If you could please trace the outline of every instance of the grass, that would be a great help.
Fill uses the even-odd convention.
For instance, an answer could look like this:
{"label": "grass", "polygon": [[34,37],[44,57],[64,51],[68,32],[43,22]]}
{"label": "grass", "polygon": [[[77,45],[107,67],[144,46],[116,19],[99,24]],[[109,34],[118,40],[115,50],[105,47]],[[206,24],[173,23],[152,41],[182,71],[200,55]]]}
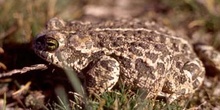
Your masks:
{"label": "grass", "polygon": [[[151,109],[158,110],[162,109],[169,110],[179,110],[184,109],[175,102],[171,104],[167,104],[163,101],[151,100],[145,100],[135,93],[132,92],[127,88],[122,87],[121,89],[105,93],[100,96],[95,96],[94,98],[86,97],[86,101],[79,95],[72,92],[72,86],[81,93],[82,93],[80,84],[76,83],[71,70],[66,71],[66,75],[56,69],[54,70],[55,67],[51,67],[49,70],[43,71],[34,71],[24,75],[17,75],[4,79],[0,79],[0,98],[3,102],[4,109],[9,108],[20,108],[24,109],[36,107],[34,104],[29,106],[25,105],[25,101],[27,101],[27,97],[31,95],[35,96],[35,93],[46,97],[42,105],[37,105],[37,107],[41,106],[45,109],[61,109],[66,110],[83,108],[83,103],[86,103],[87,109],[96,109],[100,110],[105,109],[113,110],[118,109],[129,110],[138,109]],[[55,16],[58,16],[66,20],[80,19],[87,16],[84,15],[84,9],[86,5],[96,4],[99,7],[106,3],[100,0],[97,1],[91,0],[86,1],[82,0],[32,0],[34,1],[26,0],[21,0],[17,1],[11,0],[0,0],[0,47],[4,49],[4,53],[1,52],[0,59],[0,72],[3,72],[37,63],[46,63],[35,55],[31,49],[31,42],[34,37],[38,33],[43,29],[47,20]],[[142,7],[145,11],[142,13],[134,16],[140,18],[145,19],[145,18],[157,21],[173,29],[179,33],[187,35],[193,39],[192,42],[199,40],[208,44],[213,45],[218,49],[220,48],[219,40],[220,34],[219,29],[220,31],[220,4],[219,0],[204,0],[200,1],[190,0],[181,0],[183,1],[176,0],[148,0],[144,1],[140,0],[144,7]],[[218,74],[219,72],[212,73],[207,71],[207,78],[201,88],[190,100],[186,108],[196,108],[211,109],[220,106],[220,101],[219,96],[214,93],[219,87],[219,76],[217,75],[210,77],[208,74]],[[28,81],[32,82],[27,93],[21,94],[16,98],[11,95],[20,88],[16,85],[25,85]],[[100,19],[108,19],[108,17],[100,16]]]}

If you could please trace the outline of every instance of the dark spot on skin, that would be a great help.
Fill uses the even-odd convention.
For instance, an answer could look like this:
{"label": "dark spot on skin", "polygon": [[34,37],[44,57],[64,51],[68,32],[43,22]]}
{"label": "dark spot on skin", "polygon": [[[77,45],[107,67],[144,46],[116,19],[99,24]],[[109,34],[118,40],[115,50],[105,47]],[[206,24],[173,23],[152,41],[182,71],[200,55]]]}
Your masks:
{"label": "dark spot on skin", "polygon": [[177,76],[177,78],[179,80],[176,80],[180,82],[178,83],[184,84],[187,80],[186,76],[184,75],[181,75]]}
{"label": "dark spot on skin", "polygon": [[124,45],[123,39],[119,39],[121,38],[117,39],[119,40],[113,41],[112,45],[113,47],[117,47],[123,45]]}
{"label": "dark spot on skin", "polygon": [[124,39],[124,37],[117,37],[117,41],[123,41]]}
{"label": "dark spot on skin", "polygon": [[113,54],[110,56],[114,58],[118,61],[119,61],[120,65],[121,65],[125,68],[129,69],[133,66],[129,65],[131,64],[131,60],[128,58],[127,58],[120,56],[118,57],[117,55]]}
{"label": "dark spot on skin", "polygon": [[142,52],[136,48],[132,46],[129,48],[129,51],[138,56],[143,56]]}
{"label": "dark spot on skin", "polygon": [[119,47],[117,46],[125,45],[124,42],[125,44],[124,39],[123,37],[110,36],[109,38],[110,39],[108,40],[112,42],[111,46],[114,47]]}
{"label": "dark spot on skin", "polygon": [[[105,34],[100,34],[96,35],[95,33],[92,33],[92,36],[98,37],[100,39],[107,37],[106,36]],[[116,37],[112,37],[110,38],[114,38]]]}
{"label": "dark spot on skin", "polygon": [[140,44],[138,46],[142,47],[144,49],[149,49],[149,44],[143,43],[139,43]]}
{"label": "dark spot on skin", "polygon": [[[135,34],[141,35],[143,31],[139,30],[134,32],[137,33]],[[133,28],[135,28],[134,26]]]}
{"label": "dark spot on skin", "polygon": [[145,41],[152,41],[152,43],[155,39],[152,37],[146,37],[142,39]]}
{"label": "dark spot on skin", "polygon": [[140,73],[138,77],[145,76],[152,78],[150,79],[155,79],[155,75],[153,74],[154,72],[153,73],[154,69],[154,68],[150,66],[148,66],[148,65],[145,61],[144,63],[142,59],[137,59],[135,62],[135,69]]}
{"label": "dark spot on skin", "polygon": [[145,35],[143,32],[143,31],[135,31],[134,34],[135,37],[140,38],[144,38],[141,36]]}
{"label": "dark spot on skin", "polygon": [[159,42],[161,43],[165,43],[166,41],[166,37],[162,35],[159,37]]}
{"label": "dark spot on skin", "polygon": [[165,72],[165,67],[163,63],[157,63],[157,70],[159,74],[164,74]]}
{"label": "dark spot on skin", "polygon": [[126,68],[131,68],[131,60],[126,58],[122,58],[122,65]]}
{"label": "dark spot on skin", "polygon": [[104,51],[99,51],[94,53],[93,53],[91,57],[89,58],[92,59],[96,59],[101,57],[99,56],[103,56],[105,54]]}
{"label": "dark spot on skin", "polygon": [[112,41],[116,41],[117,39],[117,37],[113,36],[111,36],[108,38]]}
{"label": "dark spot on skin", "polygon": [[167,80],[164,84],[163,88],[162,89],[163,92],[168,93],[173,93],[173,92],[170,87],[173,86],[171,85],[173,84],[168,81]]}
{"label": "dark spot on skin", "polygon": [[178,45],[176,41],[174,44],[173,42],[171,49],[177,52],[179,52],[180,51],[178,46],[179,44]]}
{"label": "dark spot on skin", "polygon": [[122,53],[126,51],[126,49],[122,47],[123,48],[118,48],[116,49],[117,51]]}
{"label": "dark spot on skin", "polygon": [[179,68],[179,70],[182,66],[182,62],[178,61],[176,63],[176,68]]}
{"label": "dark spot on skin", "polygon": [[137,47],[138,45],[138,43],[136,42],[131,42],[130,45],[134,47]]}
{"label": "dark spot on skin", "polygon": [[154,53],[146,52],[145,54],[146,58],[150,59],[150,61],[151,59],[154,64],[157,59],[158,59],[158,55]]}
{"label": "dark spot on skin", "polygon": [[[85,74],[86,76],[85,75],[86,81],[86,86],[88,87],[92,87],[96,86],[96,82],[94,78],[94,75],[92,74]],[[97,71],[96,70],[96,72],[97,72]],[[95,73],[94,72],[94,74],[95,74]]]}
{"label": "dark spot on skin", "polygon": [[109,71],[113,71],[115,69],[112,69],[116,66],[115,65],[116,62],[112,60],[102,60],[101,62],[100,60],[100,65],[104,68]]}
{"label": "dark spot on skin", "polygon": [[134,36],[134,33],[131,31],[127,31],[122,34],[125,36],[131,36],[129,37]]}
{"label": "dark spot on skin", "polygon": [[94,44],[94,47],[100,48],[104,47],[103,43],[99,42],[98,42]]}
{"label": "dark spot on skin", "polygon": [[157,51],[159,51],[163,53],[163,55],[168,55],[169,54],[169,50],[168,50],[166,45],[160,44],[155,44],[154,46],[154,50]]}
{"label": "dark spot on skin", "polygon": [[183,52],[185,50],[189,50],[189,48],[187,44],[182,44],[182,46]]}
{"label": "dark spot on skin", "polygon": [[143,37],[143,39],[144,41],[157,42],[156,39],[158,36],[158,35],[154,33],[156,32],[151,31],[152,32],[147,32],[145,35],[147,36]]}

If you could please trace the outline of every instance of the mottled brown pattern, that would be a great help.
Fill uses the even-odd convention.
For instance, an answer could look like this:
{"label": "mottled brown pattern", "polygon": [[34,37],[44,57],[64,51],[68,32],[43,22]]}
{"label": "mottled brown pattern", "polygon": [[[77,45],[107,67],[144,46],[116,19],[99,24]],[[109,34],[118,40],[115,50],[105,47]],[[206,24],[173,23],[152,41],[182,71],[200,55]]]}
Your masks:
{"label": "mottled brown pattern", "polygon": [[184,84],[187,80],[186,76],[184,75],[180,75],[178,76],[177,77],[177,82],[178,80],[180,84]]}
{"label": "mottled brown pattern", "polygon": [[132,68],[131,63],[132,63],[131,59],[130,59],[123,57],[118,57],[114,55],[112,55],[113,59],[115,56],[116,60],[118,60],[120,62],[121,66],[126,68],[127,69]]}
{"label": "mottled brown pattern", "polygon": [[172,87],[172,83],[168,81],[167,80],[164,84],[163,88],[162,89],[163,92],[166,93],[172,93],[173,92],[170,87]]}
{"label": "mottled brown pattern", "polygon": [[139,72],[140,72],[139,76],[147,76],[147,78],[150,77],[151,79],[155,79],[155,75],[154,74],[153,75],[154,71],[153,67],[149,66],[149,64],[147,64],[147,63],[142,60],[144,59],[137,59],[135,62],[135,69]]}
{"label": "mottled brown pattern", "polygon": [[113,67],[116,67],[112,65],[114,65],[114,61],[110,60],[105,60],[100,62],[100,66],[101,66],[107,70],[109,71],[113,71]]}
{"label": "mottled brown pattern", "polygon": [[176,64],[176,68],[180,68],[184,65],[181,64],[184,64],[180,61],[177,61]]}
{"label": "mottled brown pattern", "polygon": [[159,74],[165,74],[165,65],[162,63],[157,63],[157,67],[156,67]]}
{"label": "mottled brown pattern", "polygon": [[137,44],[139,45],[138,46],[142,47],[144,49],[149,49],[149,45],[146,43],[141,42]]}
{"label": "mottled brown pattern", "polygon": [[165,44],[166,40],[166,37],[165,37],[161,35],[160,34],[159,41],[159,42]]}
{"label": "mottled brown pattern", "polygon": [[[159,94],[161,94],[168,98],[171,102],[181,96],[186,96],[195,92],[201,84],[204,78],[204,73],[205,71],[203,65],[194,52],[190,44],[184,39],[169,34],[171,31],[153,22],[144,21],[136,19],[127,19],[103,21],[95,23],[77,21],[67,22],[57,18],[52,18],[47,24],[47,28],[37,36],[33,47],[36,53],[44,59],[60,67],[68,66],[85,76],[86,88],[90,93],[102,93],[111,89],[118,82],[119,78],[126,85],[133,88],[140,88],[149,92],[149,97],[155,97]],[[49,48],[44,41],[48,38],[52,38],[54,42],[58,42],[59,46],[51,51],[44,50],[43,48]],[[36,39],[41,39],[41,43],[40,41]]]}
{"label": "mottled brown pattern", "polygon": [[132,54],[139,56],[143,56],[142,51],[133,46],[128,49]]}
{"label": "mottled brown pattern", "polygon": [[162,53],[163,54],[162,57],[164,55],[166,57],[170,55],[172,51],[169,51],[168,47],[166,45],[162,44],[155,44],[154,46],[154,50]]}
{"label": "mottled brown pattern", "polygon": [[159,55],[151,52],[146,52],[145,55],[147,58],[151,59],[154,64],[158,58]]}
{"label": "mottled brown pattern", "polygon": [[90,56],[89,60],[91,60],[92,62],[92,60],[100,58],[100,56],[103,56],[105,54],[104,51],[99,51],[94,53]]}

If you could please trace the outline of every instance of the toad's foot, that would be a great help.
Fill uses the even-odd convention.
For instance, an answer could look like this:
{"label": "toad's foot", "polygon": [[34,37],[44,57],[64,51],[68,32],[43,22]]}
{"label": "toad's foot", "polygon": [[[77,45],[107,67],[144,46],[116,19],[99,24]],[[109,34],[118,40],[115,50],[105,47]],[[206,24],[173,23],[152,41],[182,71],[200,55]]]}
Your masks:
{"label": "toad's foot", "polygon": [[107,91],[111,90],[116,83],[117,83],[119,78],[119,74],[120,70],[118,61],[115,60],[115,59],[108,56],[103,56],[99,61],[95,62],[96,63],[91,66],[93,66],[87,73],[88,77],[86,77],[86,87],[89,93],[92,94],[97,93],[99,94],[104,92]]}
{"label": "toad's foot", "polygon": [[[162,92],[168,93],[170,94],[167,100],[169,104],[170,103],[171,103],[175,100],[182,96],[188,96],[193,93],[202,85],[204,77],[205,71],[204,73],[204,68],[202,69],[198,67],[202,67],[202,62],[200,62],[198,58],[196,58],[192,60],[185,63],[183,67],[180,69],[180,73],[182,73],[178,76],[171,76],[176,74],[177,73],[172,73],[170,76],[172,77],[167,77],[167,81],[166,81],[164,86]],[[179,80],[172,80],[172,78],[176,78]]]}
{"label": "toad's foot", "polygon": [[217,70],[218,71],[220,71],[220,52],[218,51],[212,46],[202,44],[198,44],[194,46],[194,48],[196,52],[200,58],[202,61],[203,59],[204,64],[206,67],[210,67]]}

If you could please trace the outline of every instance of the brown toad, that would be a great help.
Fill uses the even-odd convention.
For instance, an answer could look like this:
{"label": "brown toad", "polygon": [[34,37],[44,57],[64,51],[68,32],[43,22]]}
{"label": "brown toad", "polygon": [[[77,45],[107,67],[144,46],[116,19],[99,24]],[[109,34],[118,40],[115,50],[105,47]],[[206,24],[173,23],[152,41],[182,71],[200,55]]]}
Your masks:
{"label": "brown toad", "polygon": [[140,88],[147,91],[147,97],[151,98],[159,95],[167,98],[171,102],[181,96],[186,96],[195,92],[203,82],[205,70],[202,63],[194,52],[191,45],[185,40],[169,33],[170,32],[153,22],[148,22],[135,19],[133,20],[115,20],[95,23],[75,21],[67,22],[57,18],[52,18],[47,24],[46,29],[42,33],[38,35],[34,42],[33,48],[38,55],[44,59],[62,68],[66,66],[73,68],[79,75],[83,74],[85,77],[86,85],[85,87],[89,93],[102,93],[111,90],[113,87],[119,80],[131,88]]}

